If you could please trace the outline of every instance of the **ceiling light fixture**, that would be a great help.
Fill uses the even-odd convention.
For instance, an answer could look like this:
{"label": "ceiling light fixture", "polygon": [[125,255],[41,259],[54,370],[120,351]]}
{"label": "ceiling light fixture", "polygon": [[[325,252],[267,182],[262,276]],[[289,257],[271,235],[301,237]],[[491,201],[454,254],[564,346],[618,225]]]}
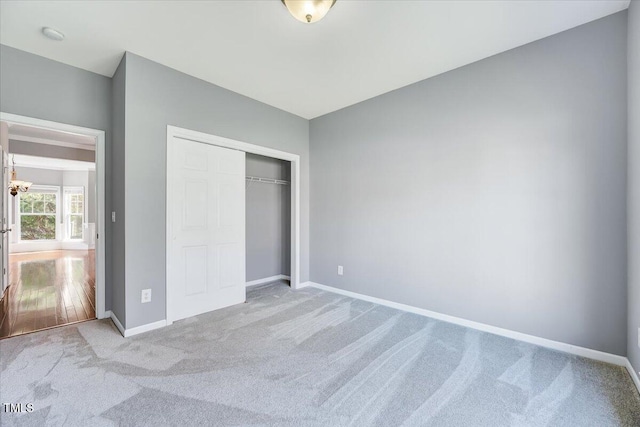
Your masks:
{"label": "ceiling light fixture", "polygon": [[11,176],[11,180],[8,189],[10,190],[10,194],[15,197],[19,192],[27,192],[32,184],[31,182],[21,181],[16,179],[17,175],[15,168],[15,155],[12,160],[13,160],[13,166]]}
{"label": "ceiling light fixture", "polygon": [[65,38],[64,34],[59,31],[49,27],[43,27],[42,30],[43,35],[44,35],[48,38],[55,41],[61,41]]}
{"label": "ceiling light fixture", "polygon": [[307,23],[313,23],[322,19],[335,4],[336,0],[281,0],[293,17],[302,22]]}

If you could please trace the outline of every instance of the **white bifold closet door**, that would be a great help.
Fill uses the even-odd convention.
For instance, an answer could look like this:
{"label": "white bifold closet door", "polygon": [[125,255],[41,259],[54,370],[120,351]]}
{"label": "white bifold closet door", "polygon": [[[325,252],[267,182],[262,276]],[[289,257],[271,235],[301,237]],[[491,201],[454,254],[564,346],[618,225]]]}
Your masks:
{"label": "white bifold closet door", "polygon": [[170,247],[168,251],[169,276],[168,281],[168,321],[174,321],[243,302],[246,298],[245,289],[245,152],[187,140],[175,137],[169,150],[167,198],[169,217]]}

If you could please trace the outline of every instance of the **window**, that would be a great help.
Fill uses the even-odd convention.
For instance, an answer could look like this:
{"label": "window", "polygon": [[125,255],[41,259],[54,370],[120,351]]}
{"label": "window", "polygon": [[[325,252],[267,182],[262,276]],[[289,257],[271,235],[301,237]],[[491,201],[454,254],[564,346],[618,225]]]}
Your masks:
{"label": "window", "polygon": [[81,186],[70,186],[60,187],[56,186],[34,185],[26,193],[19,193],[15,200],[16,224],[17,237],[19,242],[42,241],[83,241],[85,224],[85,189]]}
{"label": "window", "polygon": [[33,240],[56,240],[57,197],[57,192],[36,187],[32,187],[29,192],[20,194],[19,204],[20,240],[32,241]]}
{"label": "window", "polygon": [[64,191],[65,207],[65,220],[66,238],[70,240],[83,240],[84,209],[84,192],[82,187],[73,188],[69,187],[65,187]]}

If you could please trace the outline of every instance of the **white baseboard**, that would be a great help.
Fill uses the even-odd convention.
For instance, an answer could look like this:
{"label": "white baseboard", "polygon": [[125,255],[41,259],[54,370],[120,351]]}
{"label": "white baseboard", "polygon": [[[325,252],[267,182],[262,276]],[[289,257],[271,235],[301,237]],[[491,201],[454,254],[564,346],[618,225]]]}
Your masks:
{"label": "white baseboard", "polygon": [[167,322],[168,321],[164,320],[159,321],[147,324],[132,328],[126,329],[125,328],[124,337],[128,337],[146,332],[161,328],[167,326]]}
{"label": "white baseboard", "polygon": [[112,311],[107,311],[106,313],[105,311],[105,316],[108,312],[108,315],[111,319],[114,324],[121,334],[121,335],[125,336],[125,330],[122,324],[116,316]]}
{"label": "white baseboard", "polygon": [[336,288],[312,282],[308,282],[310,286],[326,291],[370,302],[408,312],[455,324],[462,326],[529,343],[559,351],[624,367],[630,365],[626,357],[564,343],[505,329],[465,319],[407,305]]}
{"label": "white baseboard", "polygon": [[277,275],[273,276],[246,282],[246,287],[256,286],[259,285],[279,280],[290,280],[290,276],[282,275]]}
{"label": "white baseboard", "polygon": [[307,281],[306,282],[302,282],[297,285],[296,289],[300,289],[311,286],[311,284],[314,282]]}
{"label": "white baseboard", "polygon": [[105,311],[105,317],[110,317],[116,327],[119,331],[123,337],[128,337],[149,331],[161,328],[167,325],[166,320],[163,320],[140,326],[135,328],[125,329],[123,325],[112,311]]}
{"label": "white baseboard", "polygon": [[64,250],[80,250],[82,251],[91,249],[92,248],[83,241],[36,241],[34,242],[17,242],[9,244],[9,253],[12,254],[38,252],[42,252]]}
{"label": "white baseboard", "polygon": [[626,367],[629,373],[639,392],[640,392],[640,377],[638,376],[638,372],[634,370],[634,368],[629,360],[627,358],[627,362]]}

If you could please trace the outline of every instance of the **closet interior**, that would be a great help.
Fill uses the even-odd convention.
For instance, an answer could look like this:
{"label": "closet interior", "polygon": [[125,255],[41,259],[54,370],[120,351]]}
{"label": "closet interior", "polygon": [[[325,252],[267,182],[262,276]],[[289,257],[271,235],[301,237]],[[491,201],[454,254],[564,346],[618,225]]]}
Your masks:
{"label": "closet interior", "polygon": [[291,162],[248,153],[246,157],[246,279],[247,286],[257,285],[279,280],[289,281],[290,272],[291,224],[291,189],[290,176]]}

